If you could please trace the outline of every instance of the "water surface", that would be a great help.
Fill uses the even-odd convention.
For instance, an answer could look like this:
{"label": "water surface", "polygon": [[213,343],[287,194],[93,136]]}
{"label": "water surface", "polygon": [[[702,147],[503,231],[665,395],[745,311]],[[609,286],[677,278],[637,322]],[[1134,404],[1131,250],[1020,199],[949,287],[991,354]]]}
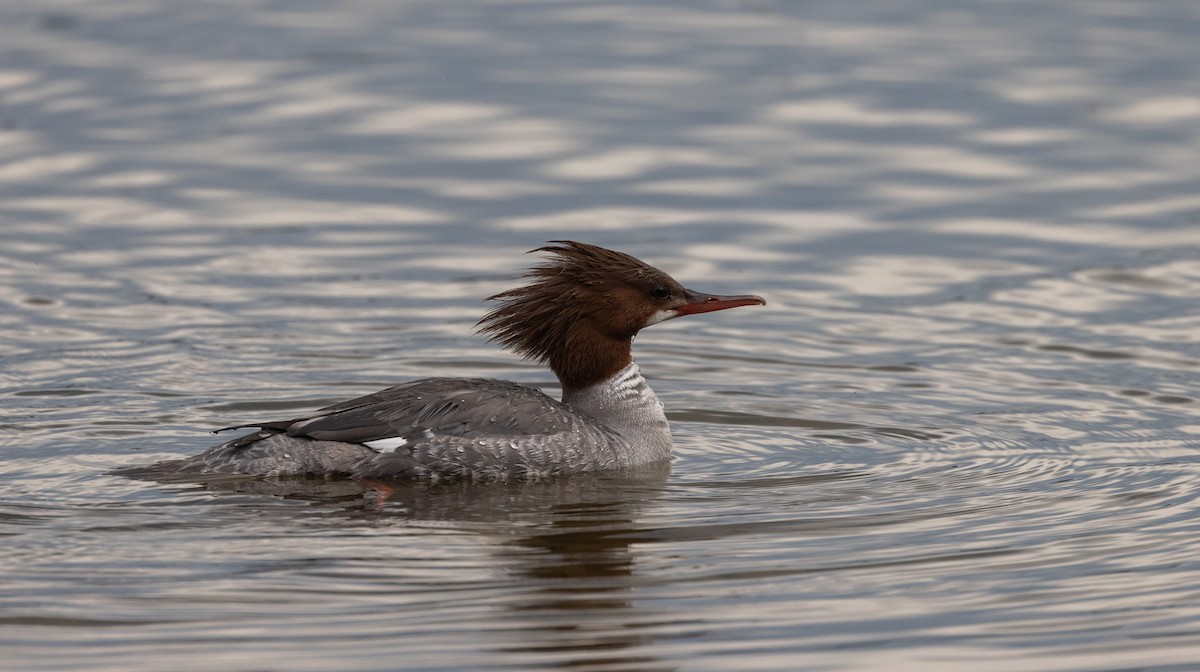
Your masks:
{"label": "water surface", "polygon": [[[1200,161],[1200,17],[1192,1],[788,3],[532,3],[61,2],[0,6],[0,572],[0,642],[12,670],[588,669],[593,670],[1190,670],[1200,666],[1200,398]],[[343,481],[144,483],[104,475],[108,469],[195,453],[213,442],[206,429],[304,411],[421,375],[492,375],[555,389],[553,377],[471,334],[488,295],[507,288],[542,240],[572,238],[629,251],[704,292],[764,294],[770,305],[660,324],[640,335],[634,351],[674,424],[677,458],[668,470],[518,484],[401,486],[387,496]]]}

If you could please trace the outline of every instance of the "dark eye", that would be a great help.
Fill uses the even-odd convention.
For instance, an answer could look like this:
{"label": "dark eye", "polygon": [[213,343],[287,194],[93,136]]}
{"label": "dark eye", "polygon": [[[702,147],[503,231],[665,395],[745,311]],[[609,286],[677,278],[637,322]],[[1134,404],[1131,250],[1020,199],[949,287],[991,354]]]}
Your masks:
{"label": "dark eye", "polygon": [[667,298],[671,296],[671,292],[669,288],[665,286],[659,286],[654,289],[652,293],[654,297],[659,299],[663,299]]}

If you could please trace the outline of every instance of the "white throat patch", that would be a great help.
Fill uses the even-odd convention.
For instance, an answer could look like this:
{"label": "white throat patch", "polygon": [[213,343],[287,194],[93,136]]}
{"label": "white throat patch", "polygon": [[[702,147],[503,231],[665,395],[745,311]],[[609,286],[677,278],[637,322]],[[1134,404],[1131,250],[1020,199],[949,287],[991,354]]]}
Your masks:
{"label": "white throat patch", "polygon": [[674,310],[659,310],[652,315],[647,321],[645,326],[650,326],[661,322],[679,317],[679,314]]}

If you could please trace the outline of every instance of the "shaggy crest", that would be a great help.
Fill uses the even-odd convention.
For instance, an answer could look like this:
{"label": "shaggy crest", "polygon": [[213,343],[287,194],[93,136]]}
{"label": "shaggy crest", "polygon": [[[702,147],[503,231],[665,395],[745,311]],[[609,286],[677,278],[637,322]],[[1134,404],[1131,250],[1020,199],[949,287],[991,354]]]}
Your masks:
{"label": "shaggy crest", "polygon": [[[679,302],[685,289],[665,273],[627,254],[573,241],[551,241],[549,245],[531,251],[549,254],[548,259],[521,276],[530,280],[528,284],[488,297],[499,302],[476,324],[479,332],[528,359],[548,364],[566,388],[579,388],[602,381],[632,362],[629,350],[632,338],[657,310]],[[572,372],[572,378],[564,378],[565,372]]]}

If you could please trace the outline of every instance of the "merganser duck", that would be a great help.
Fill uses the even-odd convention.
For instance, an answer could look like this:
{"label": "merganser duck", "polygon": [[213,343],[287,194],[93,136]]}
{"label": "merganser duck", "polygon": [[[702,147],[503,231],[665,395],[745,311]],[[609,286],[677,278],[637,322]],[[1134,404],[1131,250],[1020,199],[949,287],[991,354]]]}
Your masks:
{"label": "merganser duck", "polygon": [[640,329],[672,318],[766,303],[755,295],[715,296],[688,290],[667,274],[627,254],[573,241],[555,241],[533,251],[547,253],[550,259],[526,272],[529,283],[488,298],[499,302],[476,324],[477,331],[526,358],[548,365],[562,384],[562,401],[553,399],[537,389],[502,380],[478,378],[423,378],[318,410],[296,419],[242,424],[220,430],[258,428],[195,456],[113,472],[137,477],[237,474],[256,476],[341,475],[359,479],[487,479],[528,478],[633,467],[668,460],[673,442],[663,408],[631,356],[631,342]]}

